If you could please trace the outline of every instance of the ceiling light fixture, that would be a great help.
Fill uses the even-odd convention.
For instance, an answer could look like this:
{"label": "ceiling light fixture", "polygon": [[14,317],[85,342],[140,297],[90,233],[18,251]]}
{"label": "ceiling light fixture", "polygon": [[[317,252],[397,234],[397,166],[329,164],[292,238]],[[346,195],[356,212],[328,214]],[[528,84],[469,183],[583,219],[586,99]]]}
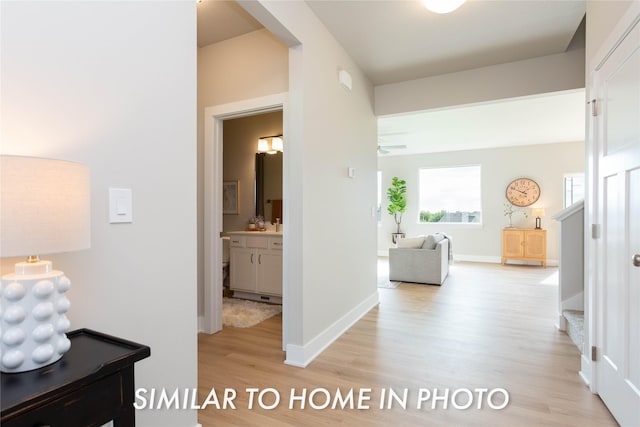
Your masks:
{"label": "ceiling light fixture", "polygon": [[464,4],[466,0],[421,0],[427,9],[435,13],[442,14],[449,13],[457,9]]}

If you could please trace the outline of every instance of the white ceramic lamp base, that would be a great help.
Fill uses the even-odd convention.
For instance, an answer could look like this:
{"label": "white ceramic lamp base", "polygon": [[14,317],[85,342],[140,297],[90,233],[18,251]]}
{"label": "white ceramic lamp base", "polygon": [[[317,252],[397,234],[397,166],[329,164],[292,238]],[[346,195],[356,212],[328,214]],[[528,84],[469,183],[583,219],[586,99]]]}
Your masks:
{"label": "white ceramic lamp base", "polygon": [[58,361],[70,347],[70,342],[65,333],[71,324],[65,314],[70,306],[70,301],[63,295],[70,287],[70,282],[63,272],[52,270],[51,261],[40,261],[35,263],[17,263],[15,274],[8,274],[2,277],[0,289],[1,308],[0,315],[1,336],[0,371],[7,373],[22,372],[36,369]]}

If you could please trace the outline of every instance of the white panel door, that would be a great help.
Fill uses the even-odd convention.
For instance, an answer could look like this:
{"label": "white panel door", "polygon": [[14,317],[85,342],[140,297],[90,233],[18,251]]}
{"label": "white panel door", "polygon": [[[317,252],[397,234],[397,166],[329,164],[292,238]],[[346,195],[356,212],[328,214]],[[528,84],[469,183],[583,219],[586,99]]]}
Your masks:
{"label": "white panel door", "polygon": [[597,318],[596,342],[598,347],[597,374],[597,391],[621,426],[640,426],[640,25],[636,25],[611,54],[596,73],[597,100],[599,105],[597,142],[598,150],[598,216],[602,225],[602,233],[598,243]]}

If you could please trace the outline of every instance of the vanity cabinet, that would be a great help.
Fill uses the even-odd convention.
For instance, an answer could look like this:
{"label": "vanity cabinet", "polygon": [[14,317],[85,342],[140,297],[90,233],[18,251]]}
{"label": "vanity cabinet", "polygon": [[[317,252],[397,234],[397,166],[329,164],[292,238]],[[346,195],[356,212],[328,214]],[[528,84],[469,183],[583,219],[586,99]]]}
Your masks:
{"label": "vanity cabinet", "polygon": [[282,297],[282,237],[281,233],[243,232],[231,232],[230,237],[230,287],[234,292],[246,297],[258,296],[254,299],[273,301],[269,296]]}

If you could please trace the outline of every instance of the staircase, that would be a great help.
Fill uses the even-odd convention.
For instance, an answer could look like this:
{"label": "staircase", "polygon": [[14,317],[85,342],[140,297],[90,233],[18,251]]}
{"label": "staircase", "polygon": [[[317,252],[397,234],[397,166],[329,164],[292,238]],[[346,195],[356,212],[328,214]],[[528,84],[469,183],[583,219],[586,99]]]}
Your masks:
{"label": "staircase", "polygon": [[563,310],[563,316],[566,320],[566,332],[574,343],[577,346],[581,353],[583,352],[584,334],[584,312],[576,310]]}

